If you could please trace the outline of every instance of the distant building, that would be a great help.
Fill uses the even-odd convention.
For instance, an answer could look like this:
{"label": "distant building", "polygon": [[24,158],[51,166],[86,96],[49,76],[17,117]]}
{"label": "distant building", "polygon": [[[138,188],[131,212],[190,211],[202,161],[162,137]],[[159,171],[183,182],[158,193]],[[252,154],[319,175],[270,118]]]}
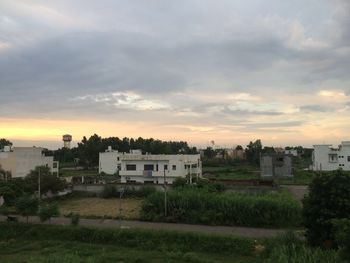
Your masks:
{"label": "distant building", "polygon": [[291,156],[297,157],[298,155],[298,151],[295,149],[289,149],[291,150],[286,150],[285,149],[284,154],[289,155],[293,155]]}
{"label": "distant building", "polygon": [[292,160],[291,156],[282,154],[280,153],[276,153],[278,154],[272,154],[270,155],[266,154],[262,155],[260,159],[261,177],[269,177],[273,178],[284,177],[292,177],[293,175],[292,164]]}
{"label": "distant building", "polygon": [[338,169],[342,169],[350,172],[350,141],[344,141],[336,148],[332,148],[332,145],[325,144],[319,145],[314,145],[314,149],[312,158],[313,162],[312,169],[315,171],[330,171]]}
{"label": "distant building", "polygon": [[53,160],[53,156],[45,156],[43,153],[43,148],[37,147],[14,147],[12,150],[10,146],[6,146],[0,153],[0,164],[2,168],[6,171],[10,171],[12,178],[23,177],[27,176],[31,170],[33,170],[38,166],[45,166],[49,167],[52,173],[58,175],[59,164]]}
{"label": "distant building", "polygon": [[99,154],[99,173],[103,172],[107,174],[112,174],[119,173],[122,183],[132,182],[137,183],[164,184],[164,178],[167,184],[172,184],[177,177],[186,177],[187,175],[191,178],[198,178],[202,176],[202,168],[201,159],[199,154],[191,155],[185,155],[181,154],[177,155],[169,155],[161,154],[157,155],[149,154],[144,154],[139,150],[133,150],[129,153],[123,153],[113,150],[109,147],[105,152]]}

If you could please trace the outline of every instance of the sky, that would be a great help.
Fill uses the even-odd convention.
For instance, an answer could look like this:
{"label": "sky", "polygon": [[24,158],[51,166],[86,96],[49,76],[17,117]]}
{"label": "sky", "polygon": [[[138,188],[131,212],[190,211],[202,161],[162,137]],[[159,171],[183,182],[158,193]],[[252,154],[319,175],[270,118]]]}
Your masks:
{"label": "sky", "polygon": [[16,146],[36,145],[51,148],[62,147],[62,134],[70,133],[76,142],[95,133],[104,136],[156,138],[166,140],[186,140],[190,145],[205,146],[212,140],[219,146],[229,147],[239,144],[246,145],[252,140],[261,139],[264,145],[282,146],[293,145],[309,146],[322,143],[338,144],[343,140],[350,140],[350,0],[297,0],[291,1],[269,0],[149,0],[145,1],[85,0],[36,1],[32,0],[0,0],[0,136],[12,140]]}

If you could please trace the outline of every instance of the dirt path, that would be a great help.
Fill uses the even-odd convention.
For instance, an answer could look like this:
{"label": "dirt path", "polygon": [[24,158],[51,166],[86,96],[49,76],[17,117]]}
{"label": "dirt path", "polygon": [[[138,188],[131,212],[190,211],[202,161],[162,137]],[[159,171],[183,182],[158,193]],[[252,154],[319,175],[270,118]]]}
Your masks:
{"label": "dirt path", "polygon": [[[285,229],[273,229],[257,228],[239,227],[217,226],[195,225],[186,224],[164,223],[160,223],[137,221],[133,221],[106,219],[80,219],[80,226],[87,226],[103,228],[119,228],[128,229],[132,228],[162,230],[167,230],[178,231],[204,233],[210,234],[231,235],[248,237],[257,238],[270,237],[275,236],[287,230]],[[51,224],[58,225],[70,225],[70,218],[59,217],[57,218],[51,218]],[[33,216],[29,218],[29,222],[35,224],[40,224],[39,217]],[[26,222],[26,218],[18,216],[18,222]],[[2,222],[6,220],[6,217],[0,215],[0,221]],[[48,224],[47,222],[44,224]]]}

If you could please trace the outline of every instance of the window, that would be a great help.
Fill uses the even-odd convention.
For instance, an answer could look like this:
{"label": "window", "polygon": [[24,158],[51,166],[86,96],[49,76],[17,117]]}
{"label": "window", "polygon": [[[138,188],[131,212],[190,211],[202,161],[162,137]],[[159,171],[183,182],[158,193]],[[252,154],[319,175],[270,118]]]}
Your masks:
{"label": "window", "polygon": [[57,168],[57,163],[55,161],[53,164],[53,168]]}
{"label": "window", "polygon": [[120,159],[119,155],[117,158],[117,161],[121,160]]}
{"label": "window", "polygon": [[145,164],[144,166],[144,170],[147,171],[153,171],[154,169],[154,165],[152,164]]}
{"label": "window", "polygon": [[166,163],[164,166],[164,170],[168,170],[168,165]]}
{"label": "window", "polygon": [[129,171],[136,171],[136,164],[127,164],[126,166],[126,170]]}
{"label": "window", "polygon": [[172,170],[176,170],[176,165],[172,165]]}
{"label": "window", "polygon": [[348,156],[347,159],[348,162],[350,162],[350,156]]}
{"label": "window", "polygon": [[117,166],[117,170],[120,171],[121,169],[121,165],[119,163]]}

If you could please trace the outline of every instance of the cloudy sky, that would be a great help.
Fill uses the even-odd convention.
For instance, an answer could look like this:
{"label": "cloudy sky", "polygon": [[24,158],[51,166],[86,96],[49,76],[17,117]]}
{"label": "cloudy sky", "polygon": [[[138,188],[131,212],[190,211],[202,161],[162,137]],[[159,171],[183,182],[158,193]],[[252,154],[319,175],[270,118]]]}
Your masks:
{"label": "cloudy sky", "polygon": [[265,145],[310,145],[323,142],[336,144],[350,137],[350,2],[346,0],[297,0],[291,1],[269,0],[143,0],[114,1],[62,0],[57,1],[0,0],[0,136],[13,140],[18,145],[41,144],[48,147],[61,147],[61,134],[71,133],[75,140],[81,140],[82,136],[97,133],[102,136],[150,137],[171,140],[187,140],[190,144],[204,146],[213,139],[220,146],[245,145],[251,140],[260,138]]}

